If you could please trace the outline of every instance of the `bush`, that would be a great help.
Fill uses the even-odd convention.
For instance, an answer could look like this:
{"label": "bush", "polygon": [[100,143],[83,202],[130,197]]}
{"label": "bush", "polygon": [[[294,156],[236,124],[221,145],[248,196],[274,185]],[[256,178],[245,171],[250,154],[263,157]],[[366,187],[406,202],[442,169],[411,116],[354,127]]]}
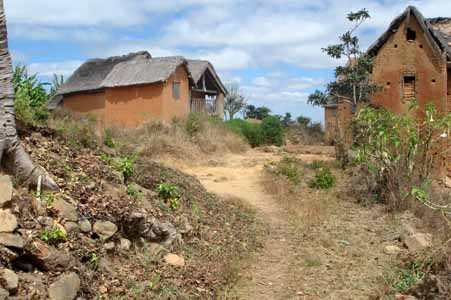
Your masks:
{"label": "bush", "polygon": [[273,145],[282,146],[284,143],[284,132],[282,124],[279,118],[275,116],[272,116],[265,118],[261,124],[257,123],[252,123],[245,120],[237,119],[231,120],[226,122],[227,126],[233,131],[245,137],[246,139],[252,147],[257,147],[265,144],[268,145]]}
{"label": "bush", "polygon": [[169,206],[172,210],[176,210],[179,206],[179,201],[181,196],[178,188],[176,185],[167,183],[163,183],[158,185],[156,191],[160,197],[164,199],[169,205]]}
{"label": "bush", "polygon": [[39,82],[36,74],[32,75],[29,75],[25,66],[18,66],[14,69],[13,80],[12,79],[15,96],[15,100],[14,105],[17,119],[25,123],[34,125],[43,123],[48,119],[49,113],[47,107],[47,103],[49,99],[49,96],[45,88],[43,83]]}
{"label": "bush", "polygon": [[[404,209],[408,207],[411,200],[421,202],[435,210],[441,210],[446,209],[441,205],[432,202],[427,195],[426,188],[434,174],[433,170],[437,168],[441,160],[446,154],[446,146],[448,135],[451,129],[451,114],[443,115],[439,114],[431,103],[425,106],[422,120],[418,118],[418,109],[417,105],[412,105],[408,114],[396,115],[384,109],[364,108],[358,114],[354,124],[356,135],[354,148],[356,152],[356,161],[368,175],[366,184],[370,193],[375,192],[381,201],[389,205],[390,209]],[[441,153],[439,149],[444,149],[445,152]],[[447,213],[451,213],[449,206]]]}
{"label": "bush", "polygon": [[226,122],[227,126],[233,131],[238,134],[242,135],[248,142],[252,147],[258,147],[264,143],[263,133],[260,124],[256,123],[251,123],[247,121],[239,119],[234,119]]}
{"label": "bush", "polygon": [[310,186],[311,188],[320,189],[327,189],[331,188],[335,185],[336,179],[334,175],[331,172],[329,168],[324,167],[317,169],[315,176],[315,178],[310,182]]}
{"label": "bush", "polygon": [[261,128],[263,139],[265,144],[271,145],[282,146],[284,143],[284,132],[282,124],[279,118],[275,116],[270,116],[266,118],[262,121]]}
{"label": "bush", "polygon": [[104,132],[104,145],[110,148],[115,148],[115,145],[114,140],[112,136],[111,130],[110,129],[106,129]]}

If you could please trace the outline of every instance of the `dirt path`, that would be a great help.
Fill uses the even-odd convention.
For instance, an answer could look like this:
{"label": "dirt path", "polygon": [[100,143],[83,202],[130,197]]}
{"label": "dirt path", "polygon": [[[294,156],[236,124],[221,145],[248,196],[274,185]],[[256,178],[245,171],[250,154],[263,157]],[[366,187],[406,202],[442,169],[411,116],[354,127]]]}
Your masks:
{"label": "dirt path", "polygon": [[[385,245],[396,245],[396,222],[387,215],[382,207],[375,206],[368,208],[356,203],[354,199],[346,199],[346,187],[340,185],[329,191],[319,191],[301,186],[295,193],[294,206],[287,207],[286,199],[267,193],[265,189],[262,171],[266,163],[281,160],[282,154],[251,150],[243,155],[228,155],[212,166],[182,168],[188,173],[197,177],[209,191],[224,196],[238,197],[255,207],[268,227],[268,231],[263,248],[255,257],[249,268],[241,271],[241,280],[234,289],[230,298],[249,299],[367,299],[373,296],[386,286],[384,271],[389,270],[396,256],[385,255],[383,251]],[[306,162],[317,160],[332,160],[329,149],[325,149],[325,154],[301,154],[294,150],[291,154]]]}
{"label": "dirt path", "polygon": [[[296,254],[296,250],[291,238],[289,224],[284,208],[265,192],[261,184],[262,169],[266,163],[279,160],[282,156],[272,153],[266,153],[254,150],[242,155],[230,155],[224,158],[218,166],[190,168],[184,171],[196,176],[209,191],[220,195],[237,197],[247,202],[257,209],[263,219],[268,225],[269,230],[264,247],[249,270],[243,270],[243,279],[238,285],[234,293],[239,299],[289,299],[295,297],[298,291],[289,284],[293,281],[290,267]],[[306,161],[330,159],[327,155],[307,154],[301,156]]]}

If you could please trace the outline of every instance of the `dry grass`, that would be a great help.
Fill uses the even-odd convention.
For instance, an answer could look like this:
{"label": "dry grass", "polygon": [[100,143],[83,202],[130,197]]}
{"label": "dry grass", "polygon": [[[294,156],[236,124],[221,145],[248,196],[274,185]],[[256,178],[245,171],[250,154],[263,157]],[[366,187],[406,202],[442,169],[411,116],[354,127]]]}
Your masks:
{"label": "dry grass", "polygon": [[200,161],[204,161],[215,155],[229,153],[238,153],[246,151],[249,148],[244,139],[231,131],[225,126],[221,120],[212,119],[205,116],[201,116],[193,120],[174,120],[171,124],[167,124],[160,122],[151,122],[143,125],[135,129],[123,129],[115,128],[111,129],[111,133],[116,144],[120,152],[137,154],[139,158],[165,160],[165,159],[195,163]]}

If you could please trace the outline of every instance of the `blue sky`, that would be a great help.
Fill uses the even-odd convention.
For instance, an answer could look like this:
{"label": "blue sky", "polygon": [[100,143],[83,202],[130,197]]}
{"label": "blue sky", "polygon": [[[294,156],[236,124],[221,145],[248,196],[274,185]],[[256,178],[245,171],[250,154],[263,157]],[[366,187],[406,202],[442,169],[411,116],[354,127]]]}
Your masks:
{"label": "blue sky", "polygon": [[147,50],[154,56],[182,55],[188,58],[210,59],[225,83],[238,83],[250,104],[268,106],[274,113],[283,114],[289,111],[293,116],[306,115],[317,121],[323,121],[323,110],[306,104],[309,93],[324,86],[333,77],[333,69],[339,62],[330,59],[321,52],[321,48],[337,41],[337,36],[346,30],[349,25],[344,19],[347,12],[364,8],[369,10],[372,18],[361,30],[362,45],[366,47],[384,31],[391,20],[410,4],[418,7],[426,17],[451,16],[451,0],[417,0],[413,1],[383,0],[340,1],[321,0],[165,0],[5,0],[11,50],[14,62],[28,65],[32,73],[39,73],[44,80],[55,73],[63,75],[67,78],[85,59],[125,54],[134,51]]}

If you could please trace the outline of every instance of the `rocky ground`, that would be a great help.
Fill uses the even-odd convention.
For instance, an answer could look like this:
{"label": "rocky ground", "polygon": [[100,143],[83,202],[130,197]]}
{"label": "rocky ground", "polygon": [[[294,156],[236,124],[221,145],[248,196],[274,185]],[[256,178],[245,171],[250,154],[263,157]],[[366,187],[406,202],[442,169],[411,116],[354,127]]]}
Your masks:
{"label": "rocky ground", "polygon": [[[223,200],[207,192],[195,178],[157,163],[137,160],[134,164],[132,174],[118,171],[110,164],[117,154],[111,149],[106,153],[97,149],[82,148],[67,144],[52,130],[43,128],[22,132],[22,139],[27,150],[35,161],[47,169],[59,184],[61,190],[55,193],[41,192],[35,186],[30,189],[21,188],[8,176],[0,176],[0,299],[76,299],[210,298],[218,297],[225,288],[236,280],[236,265],[259,245],[256,232],[261,227],[256,223],[253,210],[242,205],[239,201]],[[164,197],[164,193],[156,191],[160,183],[177,190],[171,197]]]}

